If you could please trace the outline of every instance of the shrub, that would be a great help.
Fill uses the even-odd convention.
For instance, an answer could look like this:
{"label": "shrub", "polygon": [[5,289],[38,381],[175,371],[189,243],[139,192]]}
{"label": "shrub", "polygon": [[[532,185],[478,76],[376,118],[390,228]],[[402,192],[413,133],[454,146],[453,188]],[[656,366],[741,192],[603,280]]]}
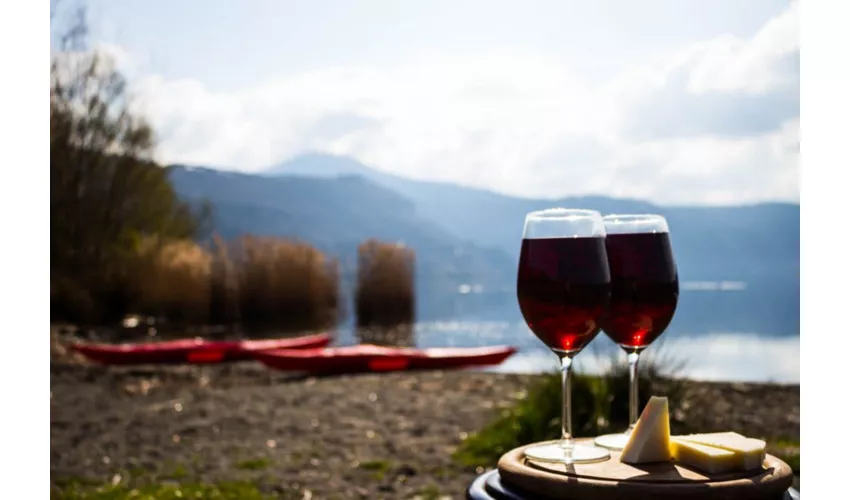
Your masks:
{"label": "shrub", "polygon": [[[532,443],[560,438],[561,429],[561,376],[558,372],[542,376],[529,390],[525,396],[512,407],[501,411],[489,424],[463,442],[452,456],[460,464],[473,467],[494,464],[505,453],[517,447]],[[603,376],[593,376],[577,373],[572,375],[572,432],[577,437],[589,437],[607,433],[625,431],[628,425],[628,367],[621,363],[612,362]],[[639,402],[641,409],[652,395],[663,395],[668,397],[672,414],[678,408],[684,396],[682,384],[669,376],[681,367],[677,364],[662,364],[646,355],[639,365]]]}
{"label": "shrub", "polygon": [[209,250],[189,240],[169,240],[153,237],[141,241],[127,271],[127,279],[115,282],[94,283],[101,290],[110,289],[120,302],[100,303],[82,287],[69,280],[55,280],[51,287],[51,300],[54,311],[62,306],[61,316],[83,317],[102,317],[90,311],[109,310],[111,318],[138,313],[159,318],[179,330],[210,325],[235,327],[239,325],[254,331],[320,329],[333,324],[337,316],[338,270],[336,262],[308,244],[272,238],[243,237],[230,245],[216,235]]}
{"label": "shrub", "polygon": [[369,240],[358,246],[358,260],[357,281],[355,291],[355,308],[357,327],[389,327],[411,323],[415,316],[414,290],[415,256],[413,250],[398,244],[387,243],[374,240]]}
{"label": "shrub", "polygon": [[210,282],[210,305],[209,316],[211,324],[234,326],[240,322],[239,299],[239,289],[238,278],[235,266],[230,257],[230,253],[227,243],[217,234],[213,235],[211,252],[212,256]]}
{"label": "shrub", "polygon": [[158,317],[165,317],[172,323],[181,326],[206,324],[209,318],[210,306],[212,255],[190,240],[162,241],[158,238],[148,238],[140,250],[141,263],[137,269],[138,274],[133,282],[141,313]]}
{"label": "shrub", "polygon": [[301,242],[246,236],[238,241],[232,251],[238,297],[237,302],[243,326],[254,331],[278,327],[298,329],[326,327],[335,323],[337,314],[339,270],[336,260],[330,259],[314,247]]}

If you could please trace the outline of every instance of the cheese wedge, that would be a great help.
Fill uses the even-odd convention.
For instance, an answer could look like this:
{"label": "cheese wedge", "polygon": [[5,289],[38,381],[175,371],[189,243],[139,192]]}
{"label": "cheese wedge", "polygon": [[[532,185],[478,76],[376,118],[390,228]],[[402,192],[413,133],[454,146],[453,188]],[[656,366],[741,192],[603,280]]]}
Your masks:
{"label": "cheese wedge", "polygon": [[766,456],[766,443],[762,440],[746,437],[734,432],[723,432],[719,433],[693,434],[692,435],[676,436],[677,440],[690,442],[713,447],[729,451],[735,454],[737,462],[737,469],[746,470],[761,468]]}
{"label": "cheese wedge", "polygon": [[733,471],[739,468],[740,462],[739,458],[734,452],[718,448],[684,440],[674,436],[671,439],[671,454],[676,462],[689,467],[695,468],[707,473],[713,474]]}
{"label": "cheese wedge", "polygon": [[653,396],[648,403],[641,414],[620,456],[621,463],[638,464],[656,462],[669,461],[672,457],[670,449],[670,432],[668,402],[667,398]]}

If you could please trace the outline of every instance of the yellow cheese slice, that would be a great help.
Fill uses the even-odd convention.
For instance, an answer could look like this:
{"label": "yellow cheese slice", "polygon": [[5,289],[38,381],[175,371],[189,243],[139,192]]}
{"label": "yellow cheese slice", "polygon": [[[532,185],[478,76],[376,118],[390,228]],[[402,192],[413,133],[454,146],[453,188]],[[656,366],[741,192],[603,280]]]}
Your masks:
{"label": "yellow cheese slice", "polygon": [[641,414],[620,456],[621,462],[635,464],[668,461],[672,458],[670,448],[670,432],[668,402],[667,398],[653,396],[648,403]]}
{"label": "yellow cheese slice", "polygon": [[675,438],[682,440],[726,450],[734,453],[738,462],[737,469],[746,470],[761,468],[765,459],[766,453],[766,443],[762,440],[746,437],[734,432],[722,432],[718,433],[709,433],[678,436]]}
{"label": "yellow cheese slice", "polygon": [[721,473],[733,471],[739,468],[740,461],[734,452],[681,439],[677,437],[671,437],[671,454],[676,462],[686,466],[695,468],[707,473]]}

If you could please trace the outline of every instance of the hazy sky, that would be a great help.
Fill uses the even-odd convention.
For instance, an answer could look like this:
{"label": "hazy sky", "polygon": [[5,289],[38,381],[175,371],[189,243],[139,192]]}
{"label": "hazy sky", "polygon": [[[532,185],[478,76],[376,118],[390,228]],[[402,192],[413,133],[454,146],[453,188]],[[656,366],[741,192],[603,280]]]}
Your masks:
{"label": "hazy sky", "polygon": [[590,193],[641,198],[663,203],[728,203],[799,199],[799,44],[797,3],[770,0],[444,1],[165,1],[125,2],[89,1],[94,41],[116,54],[131,79],[139,110],[145,113],[158,131],[160,161],[198,164],[256,172],[306,151],[323,151],[353,156],[376,168],[410,177],[447,180],[519,195],[548,197]]}

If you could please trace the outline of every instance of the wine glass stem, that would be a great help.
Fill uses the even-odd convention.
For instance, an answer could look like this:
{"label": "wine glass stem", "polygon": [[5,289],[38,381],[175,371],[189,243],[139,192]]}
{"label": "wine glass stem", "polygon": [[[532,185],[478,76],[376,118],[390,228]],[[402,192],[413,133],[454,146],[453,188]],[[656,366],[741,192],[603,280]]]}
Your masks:
{"label": "wine glass stem", "polygon": [[571,415],[571,373],[572,357],[568,355],[563,355],[560,360],[561,364],[562,388],[562,417],[561,421],[562,427],[562,434],[561,443],[564,448],[571,448],[573,443]]}
{"label": "wine glass stem", "polygon": [[629,420],[630,424],[627,433],[630,433],[634,428],[638,419],[638,370],[639,352],[632,352],[628,353],[629,377]]}

